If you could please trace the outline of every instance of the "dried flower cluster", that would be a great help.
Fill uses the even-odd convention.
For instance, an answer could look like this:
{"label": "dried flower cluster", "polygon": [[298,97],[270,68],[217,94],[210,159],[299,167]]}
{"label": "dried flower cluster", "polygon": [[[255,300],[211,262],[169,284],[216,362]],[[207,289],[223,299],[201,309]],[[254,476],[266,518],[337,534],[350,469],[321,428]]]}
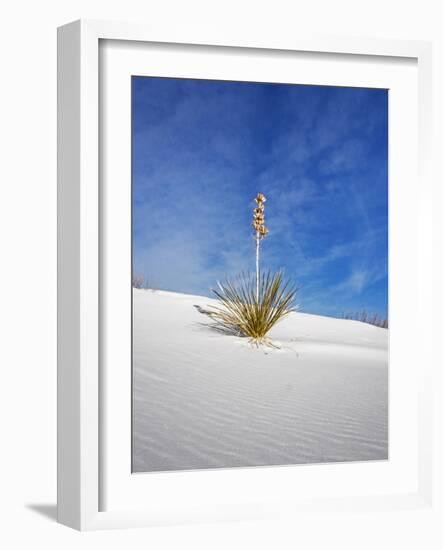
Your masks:
{"label": "dried flower cluster", "polygon": [[264,226],[264,203],[267,201],[264,195],[259,192],[255,200],[257,205],[254,209],[253,214],[253,221],[252,225],[256,232],[257,238],[261,239],[265,237],[268,233],[268,229]]}

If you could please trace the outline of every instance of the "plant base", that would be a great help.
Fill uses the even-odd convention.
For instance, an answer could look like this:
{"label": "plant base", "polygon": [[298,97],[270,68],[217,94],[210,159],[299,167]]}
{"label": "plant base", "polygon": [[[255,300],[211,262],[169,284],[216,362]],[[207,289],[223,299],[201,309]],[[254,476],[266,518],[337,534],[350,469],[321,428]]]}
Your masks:
{"label": "plant base", "polygon": [[266,337],[253,338],[249,338],[248,342],[253,346],[258,347],[256,348],[265,347],[270,347],[276,349],[281,349],[280,347],[273,343],[271,339],[270,338],[265,336]]}

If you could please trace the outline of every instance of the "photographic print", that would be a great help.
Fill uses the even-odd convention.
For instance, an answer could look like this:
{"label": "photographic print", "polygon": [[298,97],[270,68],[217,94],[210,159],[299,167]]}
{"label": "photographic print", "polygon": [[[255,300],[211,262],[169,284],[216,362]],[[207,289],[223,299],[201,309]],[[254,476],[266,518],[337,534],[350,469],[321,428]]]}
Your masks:
{"label": "photographic print", "polygon": [[378,89],[132,76],[132,472],[144,472],[382,460],[388,459],[388,90]]}

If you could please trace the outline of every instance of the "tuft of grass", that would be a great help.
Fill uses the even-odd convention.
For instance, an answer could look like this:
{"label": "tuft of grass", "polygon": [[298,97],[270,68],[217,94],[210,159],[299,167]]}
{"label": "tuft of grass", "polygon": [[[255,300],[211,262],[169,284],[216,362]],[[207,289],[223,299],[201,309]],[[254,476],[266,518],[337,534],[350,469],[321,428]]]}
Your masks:
{"label": "tuft of grass", "polygon": [[146,288],[145,287],[145,282],[144,277],[134,274],[132,276],[132,287],[138,289]]}
{"label": "tuft of grass", "polygon": [[383,317],[377,314],[370,314],[365,311],[362,311],[354,313],[343,313],[341,318],[345,319],[354,320],[369,324],[376,326],[380,328],[385,328],[387,329],[389,325],[387,317]]}
{"label": "tuft of grass", "polygon": [[233,333],[250,338],[250,342],[258,346],[263,344],[273,346],[268,336],[269,330],[296,308],[294,302],[298,289],[291,285],[289,281],[285,282],[282,271],[274,273],[268,271],[260,274],[258,295],[256,290],[256,275],[243,274],[234,280],[227,280],[222,283],[218,282],[218,288],[213,290],[219,301],[220,306],[214,306],[207,312],[215,322],[216,327],[226,332]]}

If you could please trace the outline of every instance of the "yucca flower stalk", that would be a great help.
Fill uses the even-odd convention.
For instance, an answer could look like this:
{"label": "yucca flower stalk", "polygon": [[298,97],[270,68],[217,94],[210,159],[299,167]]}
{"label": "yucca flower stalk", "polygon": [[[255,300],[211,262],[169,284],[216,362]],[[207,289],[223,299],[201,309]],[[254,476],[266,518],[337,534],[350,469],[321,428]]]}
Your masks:
{"label": "yucca flower stalk", "polygon": [[266,197],[262,193],[258,193],[255,201],[257,205],[253,211],[253,220],[252,225],[255,230],[256,256],[256,301],[259,302],[260,280],[260,268],[259,264],[260,258],[260,244],[262,239],[266,237],[269,232],[265,225],[264,204],[266,201]]}

